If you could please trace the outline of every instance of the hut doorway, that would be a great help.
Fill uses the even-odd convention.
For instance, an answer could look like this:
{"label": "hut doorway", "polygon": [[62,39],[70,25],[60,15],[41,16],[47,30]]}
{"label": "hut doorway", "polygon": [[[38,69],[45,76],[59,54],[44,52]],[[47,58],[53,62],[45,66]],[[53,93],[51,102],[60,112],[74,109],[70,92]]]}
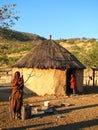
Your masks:
{"label": "hut doorway", "polygon": [[73,70],[72,69],[68,69],[66,73],[66,94],[68,95],[72,94],[72,88],[70,86],[71,74],[73,74]]}

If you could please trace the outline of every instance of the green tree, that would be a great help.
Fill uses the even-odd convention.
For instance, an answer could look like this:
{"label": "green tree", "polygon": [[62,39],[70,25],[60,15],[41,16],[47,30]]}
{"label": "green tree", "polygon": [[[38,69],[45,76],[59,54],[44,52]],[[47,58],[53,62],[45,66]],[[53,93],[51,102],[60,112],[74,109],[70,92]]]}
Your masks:
{"label": "green tree", "polygon": [[3,28],[9,29],[11,27],[15,24],[15,21],[18,21],[19,17],[17,15],[16,17],[17,11],[15,11],[15,8],[16,4],[11,4],[9,5],[5,5],[1,6],[0,11],[0,27]]}

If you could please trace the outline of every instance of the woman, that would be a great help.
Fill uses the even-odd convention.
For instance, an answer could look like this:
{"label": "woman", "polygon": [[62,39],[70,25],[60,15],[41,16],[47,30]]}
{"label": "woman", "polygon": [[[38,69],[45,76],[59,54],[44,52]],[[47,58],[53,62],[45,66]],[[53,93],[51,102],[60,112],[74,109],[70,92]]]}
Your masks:
{"label": "woman", "polygon": [[13,118],[17,117],[15,118],[21,118],[21,108],[23,104],[23,92],[24,82],[23,77],[24,76],[20,77],[20,72],[18,71],[16,71],[14,75],[14,77],[12,81],[12,93],[10,103],[10,109],[13,113]]}

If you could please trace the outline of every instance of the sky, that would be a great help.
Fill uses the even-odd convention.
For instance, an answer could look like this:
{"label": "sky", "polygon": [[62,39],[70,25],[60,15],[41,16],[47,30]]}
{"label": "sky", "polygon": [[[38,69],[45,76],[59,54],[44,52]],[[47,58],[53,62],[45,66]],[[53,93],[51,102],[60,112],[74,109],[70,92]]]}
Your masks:
{"label": "sky", "polygon": [[18,21],[15,22],[15,24],[12,28],[13,30],[22,32],[26,32],[34,34],[47,38],[50,36],[48,35],[52,35],[52,39],[57,40],[55,39],[60,39],[79,38],[84,38],[82,37],[89,38],[94,38],[98,39],[98,0],[0,0],[0,6],[4,5],[5,4],[16,4],[15,10],[19,12],[16,14],[20,17]]}

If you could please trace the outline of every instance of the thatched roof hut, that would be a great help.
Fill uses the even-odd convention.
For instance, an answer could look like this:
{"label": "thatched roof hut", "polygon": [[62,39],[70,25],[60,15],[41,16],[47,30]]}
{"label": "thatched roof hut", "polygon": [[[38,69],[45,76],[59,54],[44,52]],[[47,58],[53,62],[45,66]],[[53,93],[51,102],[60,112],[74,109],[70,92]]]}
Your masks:
{"label": "thatched roof hut", "polygon": [[[55,95],[61,94],[59,95],[64,95],[68,85],[68,78],[70,78],[71,73],[73,73],[77,76],[77,74],[81,75],[77,77],[77,85],[79,85],[80,88],[82,88],[83,78],[83,70],[85,67],[78,59],[67,50],[54,41],[50,39],[51,40],[45,40],[38,45],[33,48],[29,53],[20,59],[12,66],[13,68],[13,72],[15,72],[18,68],[18,70],[22,70],[25,80],[26,80],[31,71],[33,76],[30,76],[29,80],[25,83],[25,86],[31,91],[39,95],[52,94],[57,94]],[[79,78],[81,81],[78,82]],[[84,89],[80,89],[80,91],[82,90]],[[66,85],[66,89],[65,87]],[[78,89],[78,86],[77,87]]]}

